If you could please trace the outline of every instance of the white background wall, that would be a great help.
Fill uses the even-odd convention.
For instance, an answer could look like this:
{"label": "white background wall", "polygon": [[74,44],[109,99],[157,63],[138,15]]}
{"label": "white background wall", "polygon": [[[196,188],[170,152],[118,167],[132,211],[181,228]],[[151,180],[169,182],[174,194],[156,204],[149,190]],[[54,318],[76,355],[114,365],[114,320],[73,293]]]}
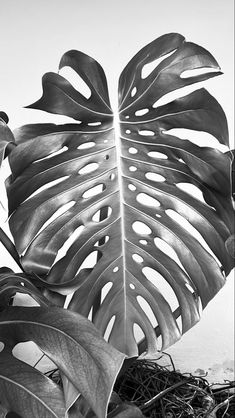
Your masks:
{"label": "white background wall", "polygon": [[[131,57],[142,47],[162,34],[169,32],[180,32],[189,40],[203,46],[213,54],[221,66],[224,75],[208,81],[205,86],[217,99],[224,109],[228,119],[231,141],[233,147],[233,77],[234,73],[233,60],[234,47],[233,42],[233,0],[115,0],[66,0],[41,0],[37,1],[27,0],[0,0],[0,109],[8,113],[10,120],[9,126],[13,129],[26,123],[52,120],[50,116],[41,116],[41,112],[23,109],[23,106],[30,104],[41,96],[41,76],[48,71],[57,71],[57,65],[62,54],[69,49],[78,49],[94,57],[103,67],[107,76],[112,101],[116,101],[117,82],[120,73]],[[202,320],[175,345],[169,351],[172,355],[177,367],[192,372],[199,368],[209,371],[211,380],[232,379],[231,370],[233,366],[233,308],[234,304],[233,275],[231,274],[226,285],[204,312]],[[5,252],[0,250],[0,265],[13,265]],[[1,210],[1,218],[7,217]],[[0,194],[5,194],[1,187]]]}

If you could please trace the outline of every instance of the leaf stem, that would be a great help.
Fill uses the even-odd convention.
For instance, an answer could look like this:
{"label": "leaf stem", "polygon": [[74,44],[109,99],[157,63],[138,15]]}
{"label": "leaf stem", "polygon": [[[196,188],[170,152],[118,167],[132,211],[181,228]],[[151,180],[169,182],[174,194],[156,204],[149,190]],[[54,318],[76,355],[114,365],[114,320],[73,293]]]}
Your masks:
{"label": "leaf stem", "polygon": [[171,386],[160,392],[151,399],[146,402],[142,405],[140,407],[141,410],[145,412],[147,412],[152,405],[161,398],[168,393],[179,387],[183,385],[191,380],[191,377],[189,377],[184,380],[177,383]]}
{"label": "leaf stem", "polygon": [[24,271],[24,270],[20,261],[19,255],[14,244],[3,230],[4,229],[0,228],[0,241],[7,250],[22,271]]}
{"label": "leaf stem", "polygon": [[35,368],[43,358],[45,355],[44,353],[43,353],[36,362],[33,366],[33,368]]}

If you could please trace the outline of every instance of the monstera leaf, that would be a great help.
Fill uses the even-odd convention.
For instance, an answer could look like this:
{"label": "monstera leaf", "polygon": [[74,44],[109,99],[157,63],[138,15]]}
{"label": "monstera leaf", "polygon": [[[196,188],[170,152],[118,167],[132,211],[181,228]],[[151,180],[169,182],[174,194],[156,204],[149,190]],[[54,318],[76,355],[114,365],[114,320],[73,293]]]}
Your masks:
{"label": "monstera leaf", "polygon": [[[111,344],[129,356],[135,356],[144,351],[151,354],[174,343],[199,320],[200,312],[223,286],[227,275],[233,267],[233,259],[226,249],[225,243],[233,232],[233,213],[230,178],[232,156],[228,153],[203,143],[204,134],[197,145],[191,138],[192,131],[210,134],[219,144],[228,146],[228,132],[226,118],[218,102],[202,87],[186,95],[185,87],[221,74],[217,63],[210,53],[200,46],[187,42],[180,34],[167,34],[157,39],[142,49],[129,63],[121,74],[119,82],[119,130],[115,128],[108,95],[106,79],[102,68],[94,59],[78,51],[69,51],[62,57],[59,68],[70,67],[86,84],[91,96],[86,97],[60,74],[48,73],[43,77],[43,97],[29,107],[73,118],[74,122],[65,125],[41,124],[23,126],[15,131],[16,146],[11,150],[9,157],[12,174],[7,183],[11,232],[24,270],[36,285],[64,295],[73,294],[67,308],[86,316],[91,315],[94,323]],[[189,139],[182,139],[175,129],[187,129]],[[140,345],[135,330],[141,328],[144,338]],[[168,95],[178,90],[178,98],[167,100]]]}

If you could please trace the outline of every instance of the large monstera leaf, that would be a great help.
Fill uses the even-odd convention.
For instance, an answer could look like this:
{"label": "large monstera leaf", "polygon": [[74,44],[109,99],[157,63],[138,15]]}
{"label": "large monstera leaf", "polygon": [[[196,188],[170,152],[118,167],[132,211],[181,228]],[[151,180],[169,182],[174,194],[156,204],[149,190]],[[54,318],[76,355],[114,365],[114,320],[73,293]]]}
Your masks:
{"label": "large monstera leaf", "polygon": [[[186,129],[211,134],[220,144],[228,146],[228,134],[226,118],[220,105],[203,87],[183,96],[180,89],[178,98],[161,105],[159,101],[169,93],[220,74],[219,66],[210,53],[198,45],[188,42],[179,34],[168,34],[157,39],[142,49],[129,63],[121,74],[119,82],[119,133],[114,127],[104,72],[94,59],[78,51],[69,51],[62,58],[59,68],[70,67],[83,79],[90,91],[90,98],[77,91],[61,74],[49,73],[43,77],[43,94],[41,99],[29,107],[74,118],[74,123],[62,125],[40,124],[23,126],[15,132],[16,144],[9,156],[12,175],[7,184],[11,232],[24,269],[39,285],[64,295],[73,294],[68,308],[86,316],[93,312],[93,321],[103,334],[109,335],[109,342],[130,357],[145,351],[151,354],[174,343],[199,320],[200,309],[205,307],[225,283],[225,278],[233,266],[232,256],[227,252],[225,244],[233,232],[233,211],[230,186],[231,156],[228,152],[222,152],[210,145],[204,147],[203,136],[199,145],[187,139],[174,135],[172,129]],[[139,346],[134,330],[135,323],[144,332],[144,339]],[[188,75],[188,70],[206,69],[199,74]],[[166,289],[171,289],[172,300],[166,296]],[[87,264],[93,255],[92,266]],[[162,345],[157,341],[160,335],[162,339]],[[150,64],[156,64],[151,71]],[[66,255],[59,256],[67,249]]]}

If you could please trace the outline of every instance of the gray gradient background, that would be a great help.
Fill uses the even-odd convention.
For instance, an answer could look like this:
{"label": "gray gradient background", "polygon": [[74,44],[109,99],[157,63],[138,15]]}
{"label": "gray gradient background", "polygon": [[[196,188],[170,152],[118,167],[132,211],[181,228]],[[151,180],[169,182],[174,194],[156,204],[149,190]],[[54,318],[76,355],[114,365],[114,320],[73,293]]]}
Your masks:
{"label": "gray gradient background", "polygon": [[[125,65],[139,49],[162,34],[169,32],[180,32],[189,40],[203,46],[213,54],[221,66],[224,75],[208,81],[205,85],[223,107],[228,119],[231,142],[233,147],[233,119],[234,115],[233,96],[233,78],[234,74],[233,57],[233,31],[234,25],[233,0],[147,0],[143,1],[73,0],[62,1],[48,0],[10,0],[0,1],[0,109],[8,113],[10,120],[9,125],[12,129],[26,123],[35,122],[52,121],[51,115],[42,116],[41,112],[23,109],[24,106],[33,102],[41,96],[41,76],[48,71],[57,71],[57,65],[62,54],[69,49],[78,49],[94,57],[104,68],[108,81],[112,101],[115,105],[118,78]],[[205,310],[201,321],[183,337],[181,341],[169,350],[176,364],[181,370],[194,372],[198,368],[209,370],[209,378],[213,381],[232,378],[233,356],[234,301],[233,274],[231,274],[227,284]],[[0,251],[0,266],[11,262],[3,250]],[[1,210],[0,219],[6,218],[5,213]],[[0,193],[4,193],[1,186]]]}

